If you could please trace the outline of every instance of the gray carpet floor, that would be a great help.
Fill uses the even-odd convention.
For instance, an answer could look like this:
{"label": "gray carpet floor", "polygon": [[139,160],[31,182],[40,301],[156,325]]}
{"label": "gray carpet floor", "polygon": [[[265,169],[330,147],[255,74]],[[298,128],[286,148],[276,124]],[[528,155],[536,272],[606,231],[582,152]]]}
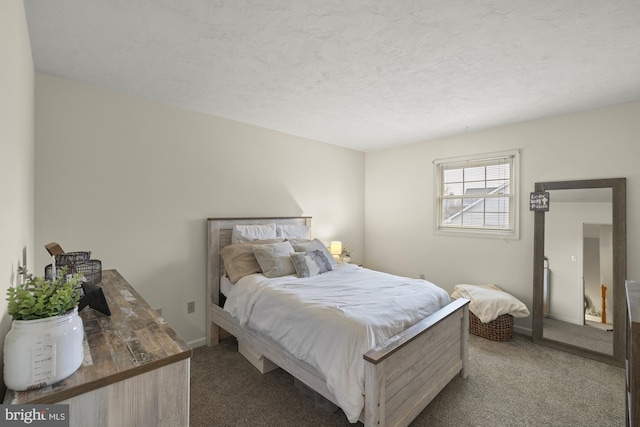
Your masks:
{"label": "gray carpet floor", "polygon": [[[624,426],[625,396],[624,369],[566,353],[532,343],[529,337],[517,335],[510,342],[496,342],[470,335],[470,373],[467,379],[455,378],[446,387],[414,421],[411,426],[459,427],[468,426]],[[307,395],[298,391],[291,376],[280,369],[262,375],[239,354],[234,339],[229,339],[217,346],[195,348],[191,362],[191,407],[190,422],[192,427],[219,426],[351,426],[341,411],[330,412],[318,405]]]}

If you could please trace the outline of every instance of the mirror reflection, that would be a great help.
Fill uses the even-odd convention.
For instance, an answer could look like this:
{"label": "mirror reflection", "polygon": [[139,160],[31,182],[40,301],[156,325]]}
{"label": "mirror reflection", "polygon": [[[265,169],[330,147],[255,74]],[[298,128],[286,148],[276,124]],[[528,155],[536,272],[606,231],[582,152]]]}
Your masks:
{"label": "mirror reflection", "polygon": [[544,236],[544,302],[543,337],[613,356],[614,304],[612,213],[612,188],[583,189],[549,190],[550,208],[546,214]]}

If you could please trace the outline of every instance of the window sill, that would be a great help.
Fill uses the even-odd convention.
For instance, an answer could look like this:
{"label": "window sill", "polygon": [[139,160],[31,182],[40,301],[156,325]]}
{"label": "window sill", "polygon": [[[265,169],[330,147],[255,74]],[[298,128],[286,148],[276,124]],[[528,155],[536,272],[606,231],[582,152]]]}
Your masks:
{"label": "window sill", "polygon": [[442,228],[434,230],[434,235],[466,237],[477,237],[498,239],[507,240],[519,240],[519,234],[518,230],[503,231],[493,230],[469,229],[447,228]]}

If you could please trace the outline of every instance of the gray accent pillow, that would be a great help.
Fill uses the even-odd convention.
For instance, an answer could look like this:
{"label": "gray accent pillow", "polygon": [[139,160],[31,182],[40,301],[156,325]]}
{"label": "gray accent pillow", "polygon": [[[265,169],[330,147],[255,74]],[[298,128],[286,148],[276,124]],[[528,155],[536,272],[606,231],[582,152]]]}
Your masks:
{"label": "gray accent pillow", "polygon": [[301,278],[314,276],[320,274],[333,270],[333,267],[324,252],[320,250],[314,250],[307,252],[297,252],[291,254],[291,259],[296,272],[297,276]]}
{"label": "gray accent pillow", "polygon": [[310,241],[301,243],[297,243],[292,245],[296,253],[297,252],[307,252],[316,250],[320,250],[324,252],[328,260],[332,266],[336,266],[337,262],[330,253],[326,246],[318,239],[316,238]]}
{"label": "gray accent pillow", "polygon": [[255,245],[253,248],[254,255],[264,275],[269,278],[281,277],[286,275],[295,274],[295,269],[292,263],[290,255],[295,252],[291,244],[285,241],[285,242],[261,245]]}

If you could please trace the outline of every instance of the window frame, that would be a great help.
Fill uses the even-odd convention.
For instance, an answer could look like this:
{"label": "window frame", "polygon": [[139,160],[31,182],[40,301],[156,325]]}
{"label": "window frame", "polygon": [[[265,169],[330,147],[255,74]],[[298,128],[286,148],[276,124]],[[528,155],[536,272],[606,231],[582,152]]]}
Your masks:
{"label": "window frame", "polygon": [[[520,150],[507,150],[503,151],[438,159],[433,161],[434,179],[434,193],[435,197],[434,210],[434,233],[440,235],[477,236],[506,239],[519,239],[520,195],[519,181],[520,159]],[[468,164],[471,168],[473,163],[488,163],[497,160],[505,160],[510,162],[510,172],[509,183],[510,193],[508,197],[510,202],[509,216],[510,228],[506,229],[491,228],[484,226],[454,226],[442,224],[443,185],[444,173],[447,167]]]}

